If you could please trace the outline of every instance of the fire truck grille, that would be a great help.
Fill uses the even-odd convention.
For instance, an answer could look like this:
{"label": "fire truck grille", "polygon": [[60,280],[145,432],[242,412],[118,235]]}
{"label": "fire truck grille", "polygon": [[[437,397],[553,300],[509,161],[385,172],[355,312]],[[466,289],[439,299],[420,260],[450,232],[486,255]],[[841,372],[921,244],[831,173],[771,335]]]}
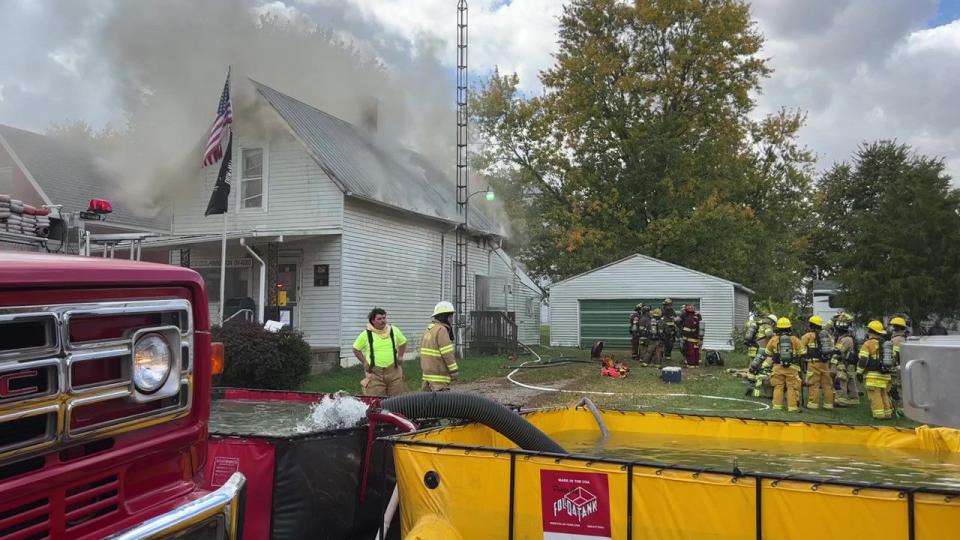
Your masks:
{"label": "fire truck grille", "polygon": [[111,476],[73,488],[67,490],[65,496],[65,526],[67,531],[100,517],[116,512],[120,500],[118,479],[116,475]]}
{"label": "fire truck grille", "polygon": [[48,499],[43,498],[0,512],[0,540],[35,540],[50,537],[50,525],[49,521],[50,505]]}
{"label": "fire truck grille", "polygon": [[[0,308],[0,465],[92,440],[100,439],[186,415],[190,411],[193,379],[193,327],[190,302],[180,299]],[[158,334],[167,339],[174,357],[170,378],[163,391],[152,394],[140,391],[132,381],[134,340],[145,333]]]}

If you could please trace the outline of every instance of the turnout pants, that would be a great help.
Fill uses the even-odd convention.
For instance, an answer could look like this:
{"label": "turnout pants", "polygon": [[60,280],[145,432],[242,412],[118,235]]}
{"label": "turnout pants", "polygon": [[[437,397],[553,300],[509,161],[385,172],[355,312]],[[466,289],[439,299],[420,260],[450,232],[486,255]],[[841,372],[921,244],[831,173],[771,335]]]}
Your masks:
{"label": "turnout pants", "polygon": [[835,401],[839,404],[846,405],[854,405],[859,404],[859,389],[856,376],[856,364],[838,365],[838,371],[836,379],[837,383],[837,388]]}
{"label": "turnout pants", "polygon": [[636,360],[640,358],[640,339],[638,335],[631,335],[631,354],[633,359]]}
{"label": "turnout pants", "polygon": [[786,392],[787,410],[791,412],[795,412],[799,411],[799,401],[801,382],[798,366],[783,367],[781,364],[775,364],[772,369],[772,373],[770,378],[770,382],[773,387],[773,409],[782,411],[784,407],[783,403],[784,395]]}
{"label": "turnout pants", "polygon": [[662,341],[658,339],[650,340],[647,347],[646,353],[642,359],[643,362],[648,364],[659,365],[663,364],[663,355],[664,345]]}
{"label": "turnout pants", "polygon": [[833,381],[830,372],[828,363],[821,361],[812,361],[808,364],[807,371],[806,382],[809,394],[807,404],[807,408],[812,409],[817,409],[820,405],[820,398],[822,393],[823,399],[823,409],[832,409],[834,406],[834,390]]}
{"label": "turnout pants", "polygon": [[893,408],[889,393],[891,375],[884,373],[869,371],[865,375],[865,385],[867,394],[870,402],[871,414],[874,419],[887,419],[892,418]]}
{"label": "turnout pants", "polygon": [[699,341],[695,339],[684,338],[684,353],[685,361],[688,366],[699,366],[700,360],[700,348]]}
{"label": "turnout pants", "polygon": [[366,374],[366,376],[361,382],[364,396],[385,396],[389,397],[399,395],[407,391],[407,388],[403,376],[402,368],[396,364],[386,368],[374,367],[372,372]]}

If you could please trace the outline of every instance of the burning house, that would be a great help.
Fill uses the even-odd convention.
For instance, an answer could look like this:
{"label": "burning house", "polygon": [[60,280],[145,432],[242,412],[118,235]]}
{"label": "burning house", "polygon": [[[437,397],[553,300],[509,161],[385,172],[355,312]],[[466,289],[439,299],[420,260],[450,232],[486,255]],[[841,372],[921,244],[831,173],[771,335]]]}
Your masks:
{"label": "burning house", "polygon": [[[222,300],[225,316],[260,317],[282,321],[301,331],[314,350],[317,362],[353,364],[352,344],[372,307],[381,307],[414,341],[408,349],[415,356],[417,338],[438,300],[450,300],[454,293],[455,228],[462,218],[457,217],[455,187],[449,179],[422,156],[376,134],[376,119],[368,119],[366,127],[356,126],[262,84],[252,82],[262,106],[254,113],[237,112],[234,130],[232,185],[228,213],[204,218],[204,211],[216,180],[216,166],[180,193],[172,211],[171,236],[148,242],[149,252],[167,251],[170,263],[191,267],[203,275],[209,287],[211,320],[219,320]],[[469,255],[467,266],[468,345],[496,347],[539,342],[539,313],[542,291],[503,249],[503,229],[474,205],[469,214]],[[219,296],[221,240],[226,229],[225,298]]]}

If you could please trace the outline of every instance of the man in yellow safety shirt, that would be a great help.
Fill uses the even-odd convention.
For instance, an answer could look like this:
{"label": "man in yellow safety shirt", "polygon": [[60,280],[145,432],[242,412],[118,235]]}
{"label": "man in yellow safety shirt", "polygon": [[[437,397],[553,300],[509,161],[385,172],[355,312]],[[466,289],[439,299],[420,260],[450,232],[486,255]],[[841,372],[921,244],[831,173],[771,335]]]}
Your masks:
{"label": "man in yellow safety shirt", "polygon": [[435,307],[433,315],[433,321],[426,329],[421,340],[420,358],[422,373],[422,380],[421,391],[443,391],[448,390],[452,380],[456,378],[458,373],[458,367],[454,352],[452,324],[455,310],[451,302],[441,301]]}
{"label": "man in yellow safety shirt", "polygon": [[801,383],[800,374],[800,362],[806,353],[806,348],[797,337],[791,335],[792,323],[787,317],[780,317],[776,324],[776,333],[767,344],[763,352],[764,358],[764,365],[772,364],[772,373],[770,377],[770,382],[774,388],[773,399],[773,409],[781,411],[784,407],[783,402],[786,391],[787,411],[792,412],[800,412],[799,404]]}
{"label": "man in yellow safety shirt", "polygon": [[406,349],[407,340],[398,327],[388,324],[386,311],[381,308],[374,308],[368,315],[367,329],[359,335],[353,345],[353,353],[360,362],[364,369],[365,376],[361,383],[364,395],[373,396],[394,396],[404,393],[407,389],[403,377],[401,362]]}
{"label": "man in yellow safety shirt", "polygon": [[834,385],[830,370],[831,363],[836,364],[833,339],[823,327],[824,319],[817,314],[809,318],[809,330],[799,339],[806,348],[807,368],[806,383],[808,387],[808,400],[806,405],[808,409],[816,409],[820,407],[820,398],[822,393],[824,409],[834,409]]}
{"label": "man in yellow safety shirt", "polygon": [[890,372],[893,368],[894,364],[892,343],[885,340],[887,334],[881,322],[877,320],[868,322],[867,329],[868,339],[864,342],[859,351],[857,373],[864,375],[864,383],[870,403],[871,413],[874,419],[888,419],[892,417],[893,410],[888,392],[891,379]]}

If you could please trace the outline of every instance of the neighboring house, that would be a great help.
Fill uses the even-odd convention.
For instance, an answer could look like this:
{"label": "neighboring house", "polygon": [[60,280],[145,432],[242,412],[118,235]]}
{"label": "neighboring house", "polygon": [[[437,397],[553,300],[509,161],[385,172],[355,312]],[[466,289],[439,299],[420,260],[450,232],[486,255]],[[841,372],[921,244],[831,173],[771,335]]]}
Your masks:
{"label": "neighboring house", "polygon": [[[430,320],[435,302],[452,299],[457,216],[455,185],[422,156],[259,83],[253,82],[259,97],[269,108],[252,117],[239,112],[235,123],[232,190],[228,214],[203,217],[215,181],[218,166],[207,167],[204,176],[183,192],[173,211],[172,236],[149,243],[150,249],[169,251],[170,262],[195,268],[207,279],[211,318],[218,322],[221,238],[225,226],[227,233],[227,263],[225,291],[229,309],[264,305],[268,315],[278,317],[278,284],[287,292],[289,304],[282,312],[301,331],[320,359],[350,365],[357,363],[351,351],[355,337],[365,328],[367,314],[374,306],[386,309],[389,321],[402,329],[409,339],[408,356],[416,356],[421,334]],[[494,313],[496,319],[513,318],[520,343],[538,344],[541,290],[502,248],[502,229],[476,208],[484,204],[471,201],[467,304],[470,312]]]}
{"label": "neighboring house", "polygon": [[6,193],[38,208],[44,205],[62,205],[63,212],[72,213],[87,209],[89,200],[96,198],[113,200],[114,211],[104,221],[89,224],[88,228],[96,232],[141,232],[170,233],[170,217],[166,213],[147,217],[116,198],[118,187],[97,165],[97,156],[77,145],[52,137],[0,124],[0,193]]}
{"label": "neighboring house", "polygon": [[749,300],[755,292],[739,284],[640,254],[637,254],[553,284],[549,288],[551,346],[575,346],[588,347],[598,340],[603,340],[608,347],[629,349],[628,317],[638,303],[660,305],[663,299],[670,298],[674,301],[674,308],[679,313],[685,303],[692,303],[700,310],[705,327],[704,348],[714,350],[734,350],[733,331],[742,328],[749,315]]}

